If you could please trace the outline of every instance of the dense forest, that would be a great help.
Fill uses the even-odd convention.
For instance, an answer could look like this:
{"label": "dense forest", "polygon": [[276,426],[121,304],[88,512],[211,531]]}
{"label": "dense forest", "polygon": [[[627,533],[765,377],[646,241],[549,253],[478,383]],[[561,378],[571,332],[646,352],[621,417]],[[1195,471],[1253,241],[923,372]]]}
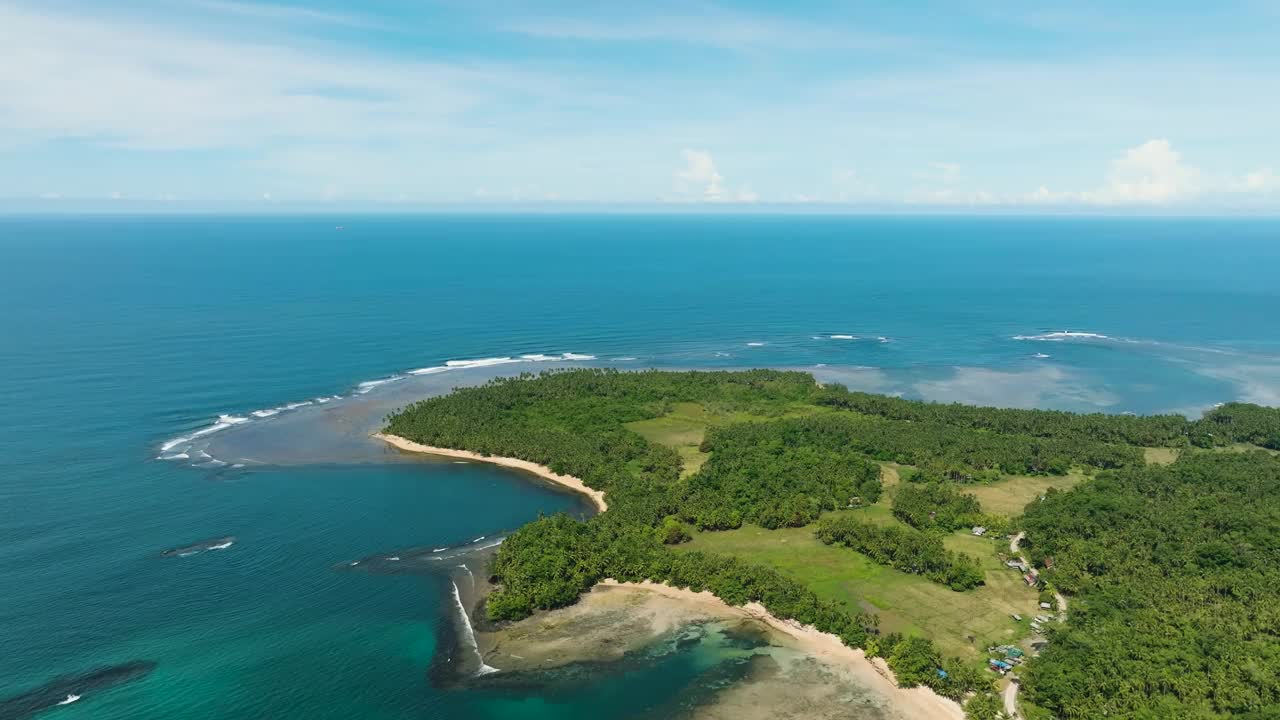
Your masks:
{"label": "dense forest", "polygon": [[1058,717],[1211,718],[1280,718],[1280,461],[1258,450],[1251,454],[1199,454],[1183,458],[1172,466],[1141,468],[1108,473],[1067,493],[1050,493],[1045,502],[1032,505],[1024,517],[1032,559],[1043,565],[1051,560],[1053,581],[1061,590],[1078,595],[1069,620],[1024,678],[1029,698]]}
{"label": "dense forest", "polygon": [[[766,566],[705,552],[674,552],[668,546],[688,538],[685,522],[704,530],[729,529],[746,523],[768,528],[814,524],[819,539],[962,590],[983,580],[973,559],[945,552],[938,533],[976,521],[982,510],[961,487],[1010,475],[1053,475],[1084,467],[1097,477],[1030,506],[1021,520],[1031,558],[1047,582],[1074,595],[1070,623],[1052,631],[1049,647],[1024,670],[1030,712],[1065,718],[1274,718],[1280,695],[1280,462],[1266,453],[1208,452],[1193,449],[1247,443],[1280,448],[1280,411],[1248,405],[1226,404],[1196,422],[1175,416],[1141,417],[984,408],[918,402],[819,387],[807,373],[773,371],[689,372],[574,370],[508,378],[423,401],[389,417],[387,431],[421,443],[526,459],[576,477],[608,494],[609,511],[583,522],[562,515],[542,518],[513,533],[495,555],[488,612],[495,620],[518,619],[536,610],[565,606],[603,578],[650,579],[714,593],[732,604],[760,602],[776,615],[814,626],[886,660],[904,686],[924,684],[954,699],[978,692],[968,704],[972,717],[990,717],[998,706],[987,675],[970,664],[941,656],[927,639],[879,633],[877,618],[820,599],[799,581]],[[624,424],[668,415],[676,404],[693,402],[738,420],[708,427],[701,449],[710,456],[698,471],[682,480],[680,454],[630,431]],[[823,513],[873,503],[882,493],[879,462],[906,465],[892,510],[910,527],[883,528],[856,520],[857,512]],[[1172,467],[1145,466],[1143,446],[1190,447]]]}

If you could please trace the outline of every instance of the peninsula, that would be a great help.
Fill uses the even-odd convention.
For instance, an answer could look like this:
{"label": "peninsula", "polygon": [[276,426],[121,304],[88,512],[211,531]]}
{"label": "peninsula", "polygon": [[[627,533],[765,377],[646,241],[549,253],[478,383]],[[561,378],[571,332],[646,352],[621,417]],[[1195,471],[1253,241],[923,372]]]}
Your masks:
{"label": "peninsula", "polygon": [[[709,594],[805,641],[810,651],[866,668],[881,668],[899,688],[925,688],[935,700],[921,703],[907,717],[959,717],[998,718],[1007,705],[1026,718],[1129,717],[1244,717],[1280,701],[1274,590],[1280,576],[1280,411],[1241,403],[1221,406],[1195,422],[1176,415],[1145,417],[938,405],[817,386],[805,372],[687,372],[574,370],[508,378],[413,404],[390,417],[382,438],[403,449],[488,461],[528,471],[589,495],[602,513],[584,522],[560,515],[542,518],[513,533],[496,553],[491,571],[499,586],[485,601],[490,621],[509,622],[568,606],[600,583],[618,582],[704,602]],[[1015,674],[1024,692],[1000,695]]]}

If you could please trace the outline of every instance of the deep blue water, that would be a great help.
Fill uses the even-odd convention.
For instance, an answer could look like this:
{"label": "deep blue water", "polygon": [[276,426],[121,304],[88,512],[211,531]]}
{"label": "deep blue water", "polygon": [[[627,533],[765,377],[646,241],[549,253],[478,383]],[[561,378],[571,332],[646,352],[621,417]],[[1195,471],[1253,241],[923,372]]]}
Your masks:
{"label": "deep blue water", "polygon": [[[1233,398],[1280,405],[1280,221],[1236,220],[709,217],[440,217],[304,218],[0,218],[0,657],[0,701],[66,675],[140,658],[158,663],[153,674],[48,713],[67,718],[247,718],[591,717],[623,700],[638,711],[664,706],[712,663],[715,654],[679,653],[555,695],[435,689],[425,678],[449,603],[446,577],[343,572],[340,565],[376,552],[451,544],[515,527],[542,512],[582,509],[578,500],[490,467],[402,461],[363,438],[385,411],[412,397],[496,374],[566,363],[507,364],[405,377],[404,372],[455,360],[569,352],[620,367],[801,366],[861,388],[946,400],[1117,412],[1196,412]],[[182,558],[158,558],[165,549],[228,534],[235,545]],[[210,427],[221,414],[248,421],[162,451],[167,442]],[[343,398],[256,418],[256,412],[335,394]],[[359,382],[399,378],[360,394]]]}

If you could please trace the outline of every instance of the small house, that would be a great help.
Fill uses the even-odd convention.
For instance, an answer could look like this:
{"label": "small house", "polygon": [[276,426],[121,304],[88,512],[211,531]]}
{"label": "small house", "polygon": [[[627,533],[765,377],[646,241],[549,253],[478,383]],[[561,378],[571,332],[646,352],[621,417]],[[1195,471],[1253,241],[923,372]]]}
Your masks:
{"label": "small house", "polygon": [[1028,586],[1034,586],[1038,583],[1036,578],[1033,574],[1027,573],[1029,574],[1024,575],[1024,580]]}
{"label": "small house", "polygon": [[1046,602],[1042,602],[1038,604],[1041,609],[1052,609],[1052,607],[1051,603]]}
{"label": "small house", "polygon": [[976,526],[972,528],[972,535],[982,537],[987,531],[986,527],[980,526]]}
{"label": "small house", "polygon": [[1015,647],[1010,647],[1005,653],[1006,657],[1011,658],[1020,658],[1024,656],[1024,651],[1019,648]]}
{"label": "small house", "polygon": [[1010,616],[1016,621],[1020,623],[1023,619],[1020,614],[1015,613]]}

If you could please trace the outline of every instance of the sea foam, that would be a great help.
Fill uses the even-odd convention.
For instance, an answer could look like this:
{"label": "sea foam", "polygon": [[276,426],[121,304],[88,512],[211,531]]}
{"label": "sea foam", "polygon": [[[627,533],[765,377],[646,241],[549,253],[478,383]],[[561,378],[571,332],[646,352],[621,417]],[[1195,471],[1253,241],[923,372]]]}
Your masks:
{"label": "sea foam", "polygon": [[1036,335],[1017,335],[1012,338],[1016,340],[1047,341],[1054,341],[1059,342],[1069,340],[1114,340],[1115,338],[1099,333],[1076,331],[1064,331],[1047,332]]}
{"label": "sea foam", "polygon": [[462,603],[460,591],[456,582],[453,582],[453,596],[462,626],[462,633],[468,644],[474,651],[479,665],[478,675],[482,675],[497,672],[498,669],[484,663],[473,629],[465,608]]}
{"label": "sea foam", "polygon": [[[340,400],[343,396],[335,394],[304,401],[294,402],[279,406],[251,411],[245,416],[222,414],[210,425],[170,439],[160,445],[157,459],[172,461],[190,459],[191,445],[198,439],[240,424],[256,420],[261,421],[305,407]],[[530,353],[515,357],[508,356],[472,359],[459,359],[446,361],[444,365],[424,367],[408,371],[402,374],[360,382],[356,386],[353,394],[364,395],[381,386],[413,376],[427,375],[470,368],[485,367],[517,363],[580,361],[588,361],[597,359],[596,355],[566,352],[561,354]],[[199,464],[205,467],[217,467],[226,464],[211,458],[201,450],[200,454],[207,462]]]}

